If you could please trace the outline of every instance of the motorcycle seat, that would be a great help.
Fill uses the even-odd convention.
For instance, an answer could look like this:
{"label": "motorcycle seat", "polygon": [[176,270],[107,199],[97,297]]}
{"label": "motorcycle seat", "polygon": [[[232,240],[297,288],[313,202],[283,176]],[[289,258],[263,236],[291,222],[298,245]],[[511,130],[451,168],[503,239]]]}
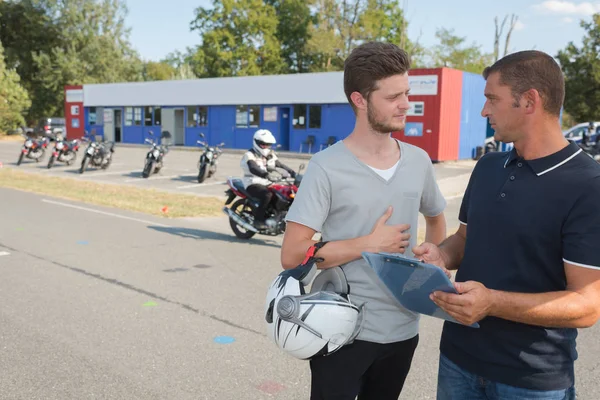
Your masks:
{"label": "motorcycle seat", "polygon": [[232,184],[237,191],[242,194],[247,198],[252,200],[258,203],[258,199],[250,195],[247,191],[243,183],[242,179],[236,178],[232,180]]}

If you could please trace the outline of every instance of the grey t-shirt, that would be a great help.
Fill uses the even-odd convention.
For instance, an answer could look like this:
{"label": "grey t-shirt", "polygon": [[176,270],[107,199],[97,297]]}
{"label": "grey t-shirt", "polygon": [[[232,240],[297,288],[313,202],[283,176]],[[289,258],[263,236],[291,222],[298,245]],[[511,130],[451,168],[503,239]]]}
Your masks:
{"label": "grey t-shirt", "polygon": [[[418,222],[419,211],[426,216],[437,216],[446,208],[446,202],[437,185],[431,160],[426,152],[415,146],[398,141],[401,154],[399,163],[393,176],[387,181],[360,160],[348,149],[342,140],[314,155],[308,165],[298,192],[285,220],[298,223],[320,232],[324,241],[336,241],[356,238],[370,234],[376,222],[391,204],[393,212],[387,224],[397,224],[406,223],[411,225],[410,249],[417,244]],[[388,343],[410,339],[418,333],[419,315],[405,309],[382,288],[378,277],[363,258],[341,265],[350,286],[350,297],[353,303],[359,305],[366,302],[364,327],[356,339],[380,343]],[[405,255],[412,255],[408,248]]]}

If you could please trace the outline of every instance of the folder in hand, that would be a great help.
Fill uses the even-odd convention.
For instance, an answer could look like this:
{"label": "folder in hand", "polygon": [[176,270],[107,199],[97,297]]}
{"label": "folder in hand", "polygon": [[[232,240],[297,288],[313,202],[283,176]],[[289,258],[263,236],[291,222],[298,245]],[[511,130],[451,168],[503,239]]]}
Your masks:
{"label": "folder in hand", "polygon": [[[442,291],[452,293],[458,293],[452,283],[441,268],[420,261],[416,259],[393,253],[379,253],[363,252],[362,256],[376,273],[383,285],[382,289],[386,290],[405,308],[411,311],[435,317],[463,325],[434,303],[430,298],[430,294],[436,291]],[[479,323],[474,323],[469,327],[479,328]]]}

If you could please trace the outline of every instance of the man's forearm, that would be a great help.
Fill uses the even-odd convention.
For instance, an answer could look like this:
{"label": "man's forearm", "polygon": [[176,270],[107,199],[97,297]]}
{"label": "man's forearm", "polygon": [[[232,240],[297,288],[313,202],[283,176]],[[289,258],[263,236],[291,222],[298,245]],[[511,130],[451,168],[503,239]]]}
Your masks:
{"label": "man's forearm", "polygon": [[445,264],[446,269],[451,270],[457,270],[464,256],[465,242],[467,241],[463,237],[458,234],[454,234],[450,236],[439,245]]}
{"label": "man's forearm", "polygon": [[492,306],[489,315],[513,321],[537,326],[563,328],[585,328],[594,325],[598,318],[598,312],[597,307],[580,293],[572,291],[564,291],[535,294],[506,292],[491,290]]}
{"label": "man's forearm", "polygon": [[[363,251],[375,251],[375,248],[370,248],[368,236],[358,237],[360,238],[329,242],[317,252],[316,257],[325,259],[324,261],[318,264],[318,268],[324,269],[338,266],[361,258]],[[283,267],[286,269],[294,268],[302,262],[306,256],[306,252],[316,241],[312,240],[308,240],[297,244],[292,252],[291,248],[282,254],[287,256],[282,261]]]}
{"label": "man's forearm", "polygon": [[443,214],[439,215],[441,216],[430,218],[425,218],[426,222],[426,232],[425,241],[432,244],[439,245],[446,237],[446,222],[445,218]]}

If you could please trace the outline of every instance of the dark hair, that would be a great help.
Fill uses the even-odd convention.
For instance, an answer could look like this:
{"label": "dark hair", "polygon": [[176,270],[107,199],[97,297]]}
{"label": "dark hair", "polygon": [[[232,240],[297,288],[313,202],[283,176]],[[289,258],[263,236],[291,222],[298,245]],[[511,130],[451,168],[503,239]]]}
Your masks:
{"label": "dark hair", "polygon": [[364,98],[368,99],[371,93],[378,88],[376,87],[377,81],[391,76],[406,73],[410,67],[410,58],[406,51],[391,43],[373,42],[367,42],[356,47],[344,62],[344,91],[349,102],[355,110],[355,106],[349,96],[354,92],[359,92]]}
{"label": "dark hair", "polygon": [[483,77],[487,80],[490,74],[497,72],[500,74],[500,83],[510,87],[515,101],[515,107],[519,106],[518,102],[523,93],[531,89],[537,90],[541,97],[544,110],[550,114],[559,116],[565,97],[565,85],[563,73],[557,62],[549,55],[543,52],[534,50],[529,50],[509,54],[483,70]]}

